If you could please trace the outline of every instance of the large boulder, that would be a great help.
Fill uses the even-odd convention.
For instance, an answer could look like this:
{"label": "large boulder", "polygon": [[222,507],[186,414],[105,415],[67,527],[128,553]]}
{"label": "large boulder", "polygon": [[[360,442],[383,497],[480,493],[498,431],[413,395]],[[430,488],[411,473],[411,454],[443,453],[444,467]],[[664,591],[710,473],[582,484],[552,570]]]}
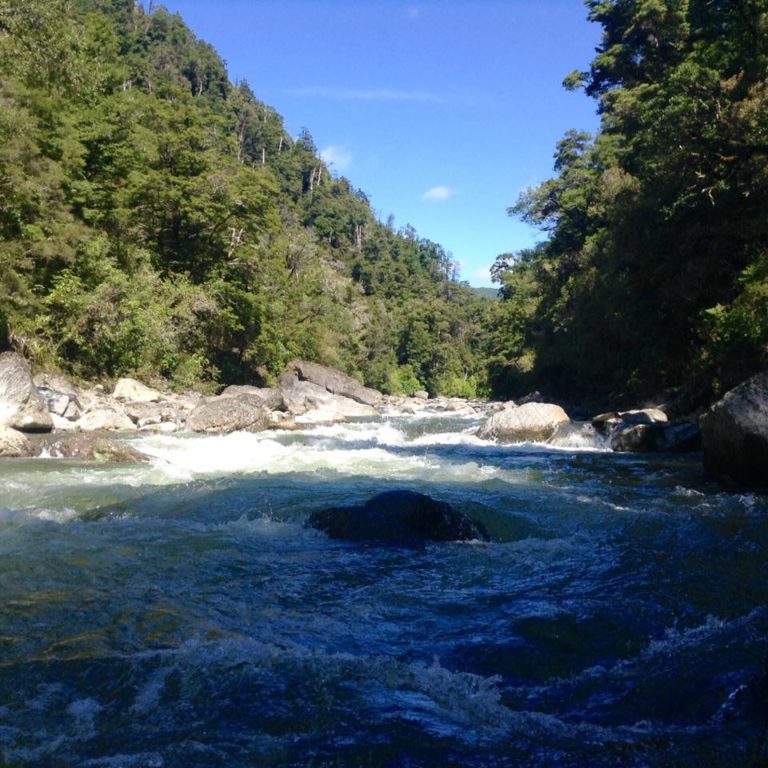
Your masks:
{"label": "large boulder", "polygon": [[753,377],[729,392],[708,411],[700,420],[705,469],[716,477],[734,482],[740,485],[764,488],[768,486],[768,370]]}
{"label": "large boulder", "polygon": [[12,457],[16,458],[23,457],[28,457],[34,455],[34,449],[27,437],[21,432],[11,428],[0,426],[0,457]]}
{"label": "large boulder", "polygon": [[230,433],[236,431],[245,431],[256,432],[268,429],[271,425],[269,412],[264,406],[261,398],[246,394],[242,394],[235,397],[217,397],[197,407],[189,416],[187,420],[187,425],[192,431],[219,434]]}
{"label": "large boulder", "polygon": [[561,425],[570,423],[570,419],[567,414],[560,406],[549,403],[530,402],[516,407],[506,407],[492,414],[478,432],[479,437],[486,439],[495,439],[501,442],[544,442],[550,439]]}
{"label": "large boulder", "polygon": [[309,526],[323,531],[332,538],[337,539],[411,545],[426,541],[489,540],[487,532],[482,524],[474,522],[461,512],[447,503],[436,500],[424,494],[406,490],[393,490],[376,496],[360,506],[335,507],[313,512],[308,521]]}
{"label": "large boulder", "polygon": [[300,360],[295,360],[287,367],[286,374],[294,375],[301,381],[305,381],[315,385],[333,394],[348,398],[366,405],[373,406],[383,403],[383,395],[376,390],[366,387],[355,379],[334,369],[311,362]]}
{"label": "large boulder", "polygon": [[617,452],[684,452],[698,450],[701,446],[701,435],[699,427],[695,423],[683,422],[671,424],[658,422],[660,423],[638,424],[615,430],[610,437],[610,447]]}
{"label": "large boulder", "polygon": [[[342,395],[337,395],[330,392],[325,388],[307,381],[300,380],[294,375],[288,376],[284,374],[281,378],[279,383],[282,400],[287,411],[297,417],[302,416],[305,423],[317,423],[333,421],[344,421],[348,418],[365,417],[375,417],[379,415],[378,410],[372,406]],[[314,412],[314,416],[306,414]]]}
{"label": "large boulder", "polygon": [[158,402],[163,399],[162,394],[158,391],[145,385],[137,380],[127,377],[119,378],[116,383],[112,394],[115,399],[140,403],[149,403]]}
{"label": "large boulder", "polygon": [[284,409],[283,397],[278,388],[266,388],[249,385],[230,385],[220,393],[219,397],[236,397],[243,394],[252,395],[259,398],[267,409],[275,411]]}
{"label": "large boulder", "polygon": [[53,428],[53,424],[46,404],[35,387],[27,361],[19,353],[5,352],[0,355],[0,425],[10,427],[25,432],[50,432]]}
{"label": "large boulder", "polygon": [[123,412],[111,407],[105,406],[103,407],[98,407],[84,414],[76,423],[80,430],[85,431],[132,431],[136,429],[134,422]]}

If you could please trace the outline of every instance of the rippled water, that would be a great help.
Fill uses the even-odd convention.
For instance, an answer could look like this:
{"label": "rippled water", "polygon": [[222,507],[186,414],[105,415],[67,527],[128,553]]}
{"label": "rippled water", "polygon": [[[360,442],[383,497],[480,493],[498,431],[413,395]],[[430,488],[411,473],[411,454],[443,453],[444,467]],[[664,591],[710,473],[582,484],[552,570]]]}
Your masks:
{"label": "rippled water", "polygon": [[[393,414],[383,420],[289,433],[235,434],[222,437],[160,436],[134,440],[154,460],[146,466],[99,467],[62,459],[0,462],[0,763],[4,766],[160,766],[690,766],[698,768],[766,765],[766,656],[768,652],[768,516],[765,496],[729,494],[703,478],[699,456],[653,458],[606,453],[574,439],[568,449],[495,445],[473,437],[473,419],[436,414],[404,418]],[[411,548],[338,542],[303,526],[313,509],[358,501],[395,486],[426,492],[485,522],[493,542],[443,543]]]}

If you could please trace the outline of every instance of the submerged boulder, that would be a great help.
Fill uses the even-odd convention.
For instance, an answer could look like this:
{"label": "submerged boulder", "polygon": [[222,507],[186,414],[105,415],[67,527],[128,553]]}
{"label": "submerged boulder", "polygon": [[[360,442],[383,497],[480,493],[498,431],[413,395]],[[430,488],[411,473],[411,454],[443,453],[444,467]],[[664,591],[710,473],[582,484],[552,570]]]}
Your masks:
{"label": "submerged boulder", "polygon": [[234,396],[220,396],[198,406],[189,416],[187,420],[187,425],[191,430],[199,432],[225,434],[237,431],[245,431],[256,432],[268,429],[271,425],[268,410],[264,407],[262,399],[253,395],[245,394]]}
{"label": "submerged boulder", "polygon": [[106,463],[132,463],[149,461],[149,457],[125,443],[110,439],[97,434],[79,434],[60,437],[54,440],[47,437],[43,439],[40,445],[40,450],[52,458],[69,458]]}
{"label": "submerged boulder", "polygon": [[747,486],[768,487],[768,370],[753,377],[730,391],[700,419],[705,469],[716,477]]}
{"label": "submerged boulder", "polygon": [[54,428],[46,403],[38,392],[31,375],[29,365],[23,356],[14,352],[5,352],[0,355],[0,424],[24,432],[49,432]]}
{"label": "submerged boulder", "polygon": [[501,442],[544,442],[550,439],[561,425],[570,423],[570,419],[566,413],[560,406],[549,403],[529,402],[523,405],[506,407],[492,414],[478,432],[479,437],[486,439],[495,439]]}
{"label": "submerged boulder", "polygon": [[325,532],[332,538],[356,541],[371,541],[395,544],[412,544],[427,541],[489,540],[489,536],[483,525],[472,521],[464,514],[447,503],[436,500],[424,494],[406,490],[394,490],[379,494],[362,505],[330,508],[313,512],[308,521],[309,526]]}

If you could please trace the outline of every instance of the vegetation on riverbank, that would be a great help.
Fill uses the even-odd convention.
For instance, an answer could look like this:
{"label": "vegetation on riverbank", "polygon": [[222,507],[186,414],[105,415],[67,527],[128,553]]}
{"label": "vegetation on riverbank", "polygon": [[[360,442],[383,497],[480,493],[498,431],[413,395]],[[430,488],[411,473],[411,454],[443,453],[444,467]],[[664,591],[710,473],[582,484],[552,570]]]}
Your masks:
{"label": "vegetation on riverbank", "polygon": [[768,7],[763,0],[588,0],[589,19],[603,26],[603,40],[589,71],[569,74],[565,87],[582,88],[596,100],[603,121],[597,137],[570,131],[556,147],[555,177],[524,193],[509,212],[543,229],[547,238],[534,250],[500,256],[494,268],[505,299],[504,325],[495,331],[504,364],[497,371],[497,388],[560,387],[572,392],[629,391],[639,393],[686,387],[689,400],[706,400],[768,365]]}
{"label": "vegetation on riverbank", "polygon": [[525,193],[509,212],[541,227],[547,237],[533,250],[499,256],[494,269],[503,300],[490,302],[459,281],[456,265],[441,246],[377,218],[365,194],[327,168],[306,129],[295,139],[286,132],[281,117],[244,82],[232,85],[219,55],[162,6],[149,13],[132,0],[0,0],[0,339],[42,365],[90,379],[131,374],[145,380],[163,378],[178,387],[214,388],[223,382],[271,383],[290,359],[305,358],[340,368],[384,392],[516,396],[536,387],[559,399],[682,392],[690,404],[702,403],[768,364],[768,13],[762,0],[587,0],[589,17],[604,28],[604,40],[589,71],[565,79],[596,98],[603,122],[596,138],[572,130],[558,143],[554,178]]}
{"label": "vegetation on riverbank", "polygon": [[483,357],[478,347],[488,303],[457,281],[456,265],[442,247],[421,237],[412,229],[378,221],[364,193],[333,174],[319,156],[308,130],[292,139],[275,110],[258,100],[247,83],[230,84],[223,61],[210,46],[196,38],[180,18],[160,7],[149,14],[131,0],[29,0],[0,4],[0,314],[13,346],[39,362],[88,378],[131,373],[145,379],[164,377],[179,386],[211,386],[218,382],[269,382],[295,357],[314,359],[346,370],[387,392],[419,390],[471,396],[484,388]]}

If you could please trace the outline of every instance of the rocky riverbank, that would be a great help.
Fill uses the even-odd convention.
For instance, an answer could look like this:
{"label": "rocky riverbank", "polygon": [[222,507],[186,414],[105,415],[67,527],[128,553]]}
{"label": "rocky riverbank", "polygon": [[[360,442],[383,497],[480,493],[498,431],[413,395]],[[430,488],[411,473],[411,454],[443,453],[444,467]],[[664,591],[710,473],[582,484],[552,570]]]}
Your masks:
{"label": "rocky riverbank", "polygon": [[412,397],[394,397],[385,395],[336,370],[300,359],[290,364],[272,388],[233,384],[214,397],[195,392],[173,393],[154,388],[127,377],[118,379],[110,392],[102,385],[80,385],[57,373],[40,372],[33,376],[27,361],[20,355],[8,352],[0,355],[0,457],[69,457],[102,461],[136,461],[145,458],[123,441],[111,440],[110,433],[128,434],[142,432],[172,433],[184,430],[208,434],[223,434],[236,431],[290,430],[363,418],[378,418],[388,411],[414,415],[425,409],[475,415],[485,420],[478,430],[478,437],[506,444],[525,442],[582,445],[590,440],[618,452],[681,452],[701,449],[703,432],[704,463],[708,473],[732,485],[765,487],[768,476],[768,372],[755,377],[726,395],[699,420],[669,420],[664,406],[600,413],[587,422],[574,423],[561,405],[543,402],[537,393],[514,403],[473,402],[455,398],[428,399],[426,392]]}

